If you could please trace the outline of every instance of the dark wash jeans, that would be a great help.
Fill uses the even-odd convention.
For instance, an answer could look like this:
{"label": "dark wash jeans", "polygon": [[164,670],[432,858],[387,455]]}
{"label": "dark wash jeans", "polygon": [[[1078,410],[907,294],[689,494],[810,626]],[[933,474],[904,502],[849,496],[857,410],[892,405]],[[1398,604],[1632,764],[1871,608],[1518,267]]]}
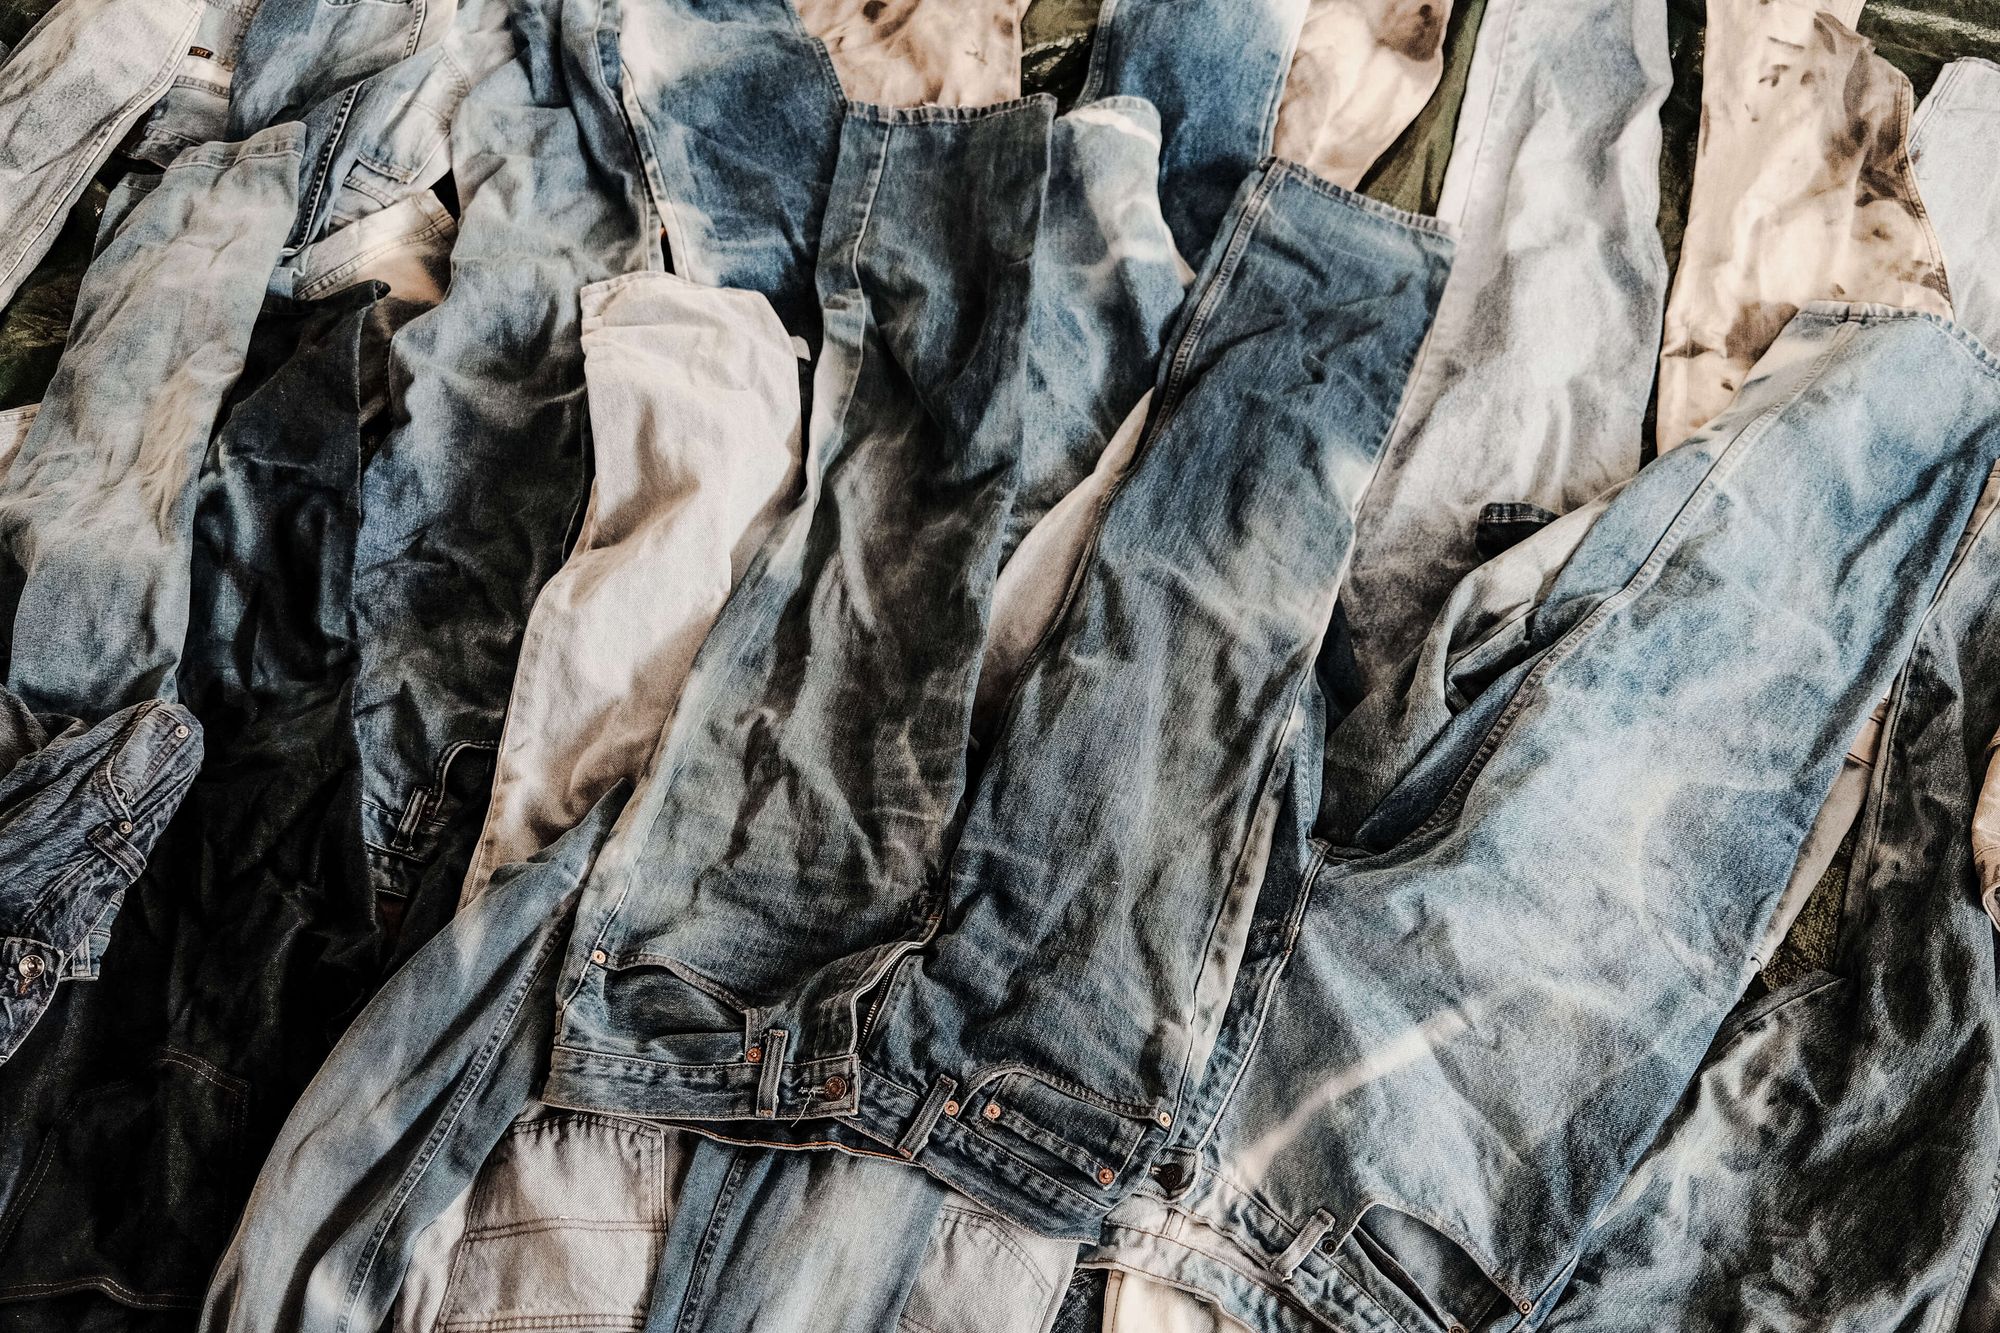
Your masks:
{"label": "dark wash jeans", "polygon": [[[2000,368],[1962,333],[1932,318],[1876,308],[1812,307],[1797,318],[1724,417],[1606,500],[1559,520],[1469,577],[1398,685],[1368,699],[1332,734],[1322,810],[1309,835],[1276,844],[1266,892],[1290,917],[1254,988],[1239,987],[1198,1113],[1185,1118],[1159,1177],[1114,1215],[1107,1254],[1210,1296],[1239,1318],[1277,1329],[1520,1328],[1547,1322],[1572,1275],[1618,1268],[1617,1250],[1593,1262],[1594,1245],[1641,1244],[1656,1220],[1621,1193],[1756,971],[1755,948],[1848,746],[1929,626],[1925,618],[1999,449]],[[1986,1019],[1957,1028],[1961,1106],[1984,1094]],[[1599,1306],[1612,1327],[1639,1309],[1678,1325],[1678,1307],[1646,1304],[1659,1273],[1610,1277],[1634,1302]],[[1918,1232],[1971,1262],[1982,1208],[1968,1195],[1963,1214]],[[1990,1110],[1977,1110],[1959,1144],[1985,1154]],[[1564,540],[1575,550],[1546,570],[1535,561]],[[1962,951],[1962,926],[1927,947]],[[1756,1200],[1726,1173],[1723,1199]],[[1832,992],[1800,1006],[1840,1006]]]}
{"label": "dark wash jeans", "polygon": [[299,1091],[381,975],[385,949],[360,851],[359,764],[351,726],[355,650],[350,578],[365,427],[363,357],[379,309],[371,286],[316,306],[268,298],[232,403],[198,474],[192,508],[189,629],[178,673],[182,702],[204,727],[207,751],[186,802],[164,832],[118,918],[96,980],[70,995],[59,1019],[0,1071],[0,1101],[13,1113],[8,1140],[27,1160],[10,1164],[0,1234],[0,1301],[22,1302],[0,1317],[11,1328],[56,1328],[120,1308],[179,1309],[189,1319],[267,1147]]}
{"label": "dark wash jeans", "polygon": [[[1433,228],[1273,163],[1247,181],[1167,341],[1138,464],[1108,505],[1063,617],[1020,682],[949,862],[940,835],[958,796],[920,771],[891,783],[883,759],[927,755],[907,742],[910,707],[869,711],[888,736],[843,717],[857,740],[829,746],[822,725],[799,731],[779,770],[694,730],[680,753],[670,732],[657,781],[626,812],[631,835],[607,848],[587,892],[567,971],[548,1101],[706,1122],[712,1132],[784,1142],[800,1117],[816,1119],[797,1133],[911,1157],[949,1183],[1053,1234],[1085,1235],[1159,1149],[1225,998],[1252,885],[1231,882],[1273,793],[1272,776],[1346,559],[1351,519],[1443,280],[1449,245]],[[803,773],[840,801],[822,810],[814,845],[757,838],[778,771]],[[1095,797],[1049,804],[1046,772]],[[748,799],[715,797],[731,771],[753,780]],[[756,729],[763,712],[733,704],[692,718],[741,717]],[[1031,854],[1038,844],[1068,849],[1060,860]],[[927,706],[948,696],[920,679]]]}

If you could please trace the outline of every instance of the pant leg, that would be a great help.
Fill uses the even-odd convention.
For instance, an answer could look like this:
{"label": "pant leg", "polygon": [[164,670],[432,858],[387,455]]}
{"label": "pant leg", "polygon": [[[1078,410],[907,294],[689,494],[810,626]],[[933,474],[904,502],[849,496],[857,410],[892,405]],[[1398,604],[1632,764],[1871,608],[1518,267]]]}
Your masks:
{"label": "pant leg", "polygon": [[1487,504],[1526,502],[1557,513],[1573,508],[1638,470],[1642,427],[1657,352],[1666,276],[1657,230],[1659,105],[1669,83],[1664,0],[1505,0],[1486,6],[1437,215],[1461,238],[1452,276],[1381,466],[1357,521],[1354,562],[1341,602],[1354,660],[1352,698],[1378,685],[1407,657],[1458,579],[1480,562],[1478,518]]}
{"label": "pant leg", "polygon": [[2000,252],[2000,185],[1974,165],[1984,161],[1992,129],[2000,123],[2000,68],[1984,60],[1964,60],[1947,66],[1918,109],[1911,133],[1910,157],[1923,205],[1941,247],[1952,298],[1954,319],[1988,344],[2000,339],[2000,284],[1993,274],[1994,256]]}
{"label": "pant leg", "polygon": [[53,244],[66,215],[129,130],[166,89],[203,7],[197,0],[126,0],[65,0],[50,10],[12,51],[0,56],[0,238],[0,306],[5,306]]}
{"label": "pant leg", "polygon": [[300,162],[297,127],[277,127],[239,145],[213,145],[184,154],[97,256],[83,286],[70,342],[47,397],[11,468],[0,526],[23,580],[15,621],[9,685],[38,708],[94,719],[146,698],[173,698],[188,614],[188,554],[196,467],[243,360],[254,321],[294,211]]}

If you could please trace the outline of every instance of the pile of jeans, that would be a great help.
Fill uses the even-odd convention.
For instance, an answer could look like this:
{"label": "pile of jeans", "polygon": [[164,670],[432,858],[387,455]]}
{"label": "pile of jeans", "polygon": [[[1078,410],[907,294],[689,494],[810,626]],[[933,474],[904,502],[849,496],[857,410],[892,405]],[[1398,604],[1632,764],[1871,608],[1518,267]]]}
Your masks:
{"label": "pile of jeans", "polygon": [[25,0],[0,9],[0,1329],[25,1333],[1403,1333],[2000,1331],[2000,635],[2000,223],[2000,17],[1916,3],[1874,23],[1861,0],[1614,0]]}

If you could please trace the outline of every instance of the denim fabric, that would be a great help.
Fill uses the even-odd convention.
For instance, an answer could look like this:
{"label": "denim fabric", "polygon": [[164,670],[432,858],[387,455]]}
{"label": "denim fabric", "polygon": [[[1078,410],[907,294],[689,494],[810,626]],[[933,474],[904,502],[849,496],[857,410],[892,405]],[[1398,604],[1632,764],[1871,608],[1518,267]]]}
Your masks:
{"label": "denim fabric", "polygon": [[390,1313],[418,1234],[459,1196],[508,1131],[545,1069],[556,971],[567,938],[577,890],[626,798],[621,788],[535,860],[502,869],[487,892],[453,918],[450,929],[433,936],[379,991],[311,1081],[277,1137],[202,1304],[201,1329],[301,1333],[374,1331]]}
{"label": "denim fabric", "polygon": [[190,534],[190,613],[178,689],[206,735],[202,770],[121,911],[96,983],[70,1003],[60,1034],[23,1052],[23,1070],[6,1069],[0,1099],[20,1108],[19,1142],[31,1165],[8,1175],[10,1244],[0,1245],[0,1297],[37,1303],[8,1313],[9,1327],[65,1326],[66,1311],[39,1298],[90,1291],[101,1315],[125,1307],[185,1310],[194,1304],[249,1187],[251,1170],[314,1066],[376,981],[386,948],[361,860],[356,759],[349,707],[354,665],[349,582],[364,428],[361,364],[376,291],[365,287],[326,307],[268,300],[235,398],[198,474]]}
{"label": "denim fabric", "polygon": [[[806,877],[815,893],[779,915],[787,879],[772,860],[767,881],[727,887],[713,868],[701,875],[699,911],[676,902],[671,857],[712,865],[682,806],[704,785],[667,766],[672,847],[650,846],[641,867],[606,858],[591,889],[611,910],[585,906],[566,992],[547,1099],[558,1104],[726,1122],[717,1132],[779,1136],[801,1116],[842,1118],[808,1131],[910,1156],[957,1188],[1051,1234],[1086,1232],[1156,1148],[1223,996],[1247,885],[1229,890],[1346,558],[1346,526],[1443,280],[1448,243],[1429,229],[1283,165],[1268,165],[1246,183],[1227,231],[1182,312],[1162,367],[1138,464],[1109,503],[1063,620],[1019,684],[946,877],[926,842],[863,850]],[[901,787],[941,820],[958,804],[953,787]],[[1062,865],[1046,867],[1019,852],[1036,840],[1069,849]],[[1054,804],[1037,770],[1067,775]],[[1139,901],[1185,903],[1171,915],[1135,909]],[[1061,970],[1023,962],[1053,955],[1070,960]]]}
{"label": "denim fabric", "polygon": [[1852,31],[1860,0],[1837,0],[1831,13],[1816,0],[1714,0],[1706,12],[1701,129],[1686,228],[1666,317],[1657,406],[1657,448],[1674,447],[1727,404],[1751,368],[1799,306],[1816,299],[1882,303],[1952,316],[1944,263],[1911,174],[1908,146],[1911,95],[1908,80]]}
{"label": "denim fabric", "polygon": [[1736,1008],[1659,1137],[1596,1225],[1549,1329],[1626,1329],[1636,1312],[1653,1312],[1682,1329],[1863,1330],[1951,1326],[2000,1198],[2000,989],[1991,924],[1969,888],[1969,816],[2000,705],[1987,683],[2000,676],[1993,608],[2000,575],[2000,527],[1989,504],[1927,614],[1891,698],[1829,966]]}
{"label": "denim fabric", "polygon": [[1378,476],[1361,510],[1342,610],[1352,641],[1354,679],[1337,692],[1343,701],[1379,684],[1409,655],[1457,580],[1479,562],[1477,516],[1490,503],[1527,503],[1558,512],[1575,507],[1639,468],[1643,420],[1657,356],[1666,276],[1657,230],[1659,106],[1668,82],[1664,0],[1492,0],[1481,23],[1437,216],[1461,239],[1451,279]]}
{"label": "denim fabric", "polygon": [[361,649],[354,709],[363,766],[363,829],[378,894],[418,904],[419,936],[450,912],[482,815],[489,766],[532,599],[555,570],[584,499],[586,417],[578,290],[598,280],[657,263],[631,143],[617,112],[617,42],[595,0],[541,0],[508,8],[506,33],[515,54],[466,93],[451,124],[451,162],[461,207],[446,299],[398,331],[389,347],[397,421],[364,473],[355,573],[356,634]]}
{"label": "denim fabric", "polygon": [[229,93],[245,34],[263,0],[202,0],[193,31],[178,52],[172,79],[120,149],[125,155],[163,167],[187,150],[207,143],[250,137],[230,135],[228,124]]}
{"label": "denim fabric", "polygon": [[94,719],[150,697],[172,698],[188,620],[188,559],[195,473],[225,397],[241,369],[251,330],[294,208],[300,164],[298,127],[283,125],[240,144],[194,148],[177,160],[98,254],[82,286],[70,342],[46,398],[12,466],[0,505],[0,536],[22,580],[8,685],[35,709]]}
{"label": "denim fabric", "polygon": [[318,301],[365,282],[381,282],[391,297],[428,306],[441,301],[449,283],[449,259],[457,232],[456,221],[431,192],[411,196],[344,227],[321,240],[289,252],[271,282],[272,293],[304,301]]}
{"label": "denim fabric", "polygon": [[164,92],[203,8],[198,0],[64,0],[45,14],[12,53],[0,52],[0,306],[5,306],[50,248],[67,214],[129,129]]}
{"label": "denim fabric", "polygon": [[[15,1053],[65,982],[95,980],[123,894],[144,867],[151,845],[183,799],[200,761],[202,744],[195,718],[181,707],[158,702],[137,703],[90,728],[65,718],[31,714],[13,695],[0,691],[0,860],[7,868],[7,883],[0,895],[0,1062]],[[10,1181],[0,1181],[0,1198],[7,1194]]]}
{"label": "denim fabric", "polygon": [[903,1163],[836,1153],[717,1151],[695,1156],[659,1266],[659,1283],[645,1330],[654,1333],[1045,1333],[1074,1259],[1076,1245],[1029,1235]]}
{"label": "denim fabric", "polygon": [[[1565,517],[1475,574],[1395,691],[1349,716],[1328,745],[1326,811],[1311,840],[1281,840],[1271,864],[1293,906],[1283,963],[1267,993],[1234,1006],[1230,1050],[1255,1046],[1202,1095],[1221,1110],[1184,1119],[1174,1175],[1114,1219],[1118,1261],[1206,1292],[1234,1317],[1259,1328],[1528,1327],[1545,1320],[1600,1217],[1665,1119],[1757,967],[1754,951],[1850,743],[1905,659],[1999,449],[2000,373],[1981,349],[1935,318],[1873,307],[1810,307],[1788,329],[1727,413],[1604,502]],[[1558,571],[1536,563],[1583,525],[1589,529]]]}
{"label": "denim fabric", "polygon": [[741,574],[796,493],[802,452],[797,350],[761,293],[698,286],[670,273],[638,273],[593,285],[582,292],[584,348],[595,474],[582,532],[567,561],[539,594],[531,614],[497,760],[493,795],[462,894],[464,902],[477,896],[499,866],[531,856],[570,827],[613,785],[636,780],[674,709],[696,653]]}
{"label": "denim fabric", "polygon": [[1910,155],[1917,186],[1941,247],[1952,296],[1955,320],[1986,342],[2000,341],[2000,278],[1993,265],[2000,252],[2000,179],[1978,166],[1988,160],[1996,131],[2000,131],[2000,66],[1985,60],[1962,60],[1947,66],[1919,107],[1911,126]]}

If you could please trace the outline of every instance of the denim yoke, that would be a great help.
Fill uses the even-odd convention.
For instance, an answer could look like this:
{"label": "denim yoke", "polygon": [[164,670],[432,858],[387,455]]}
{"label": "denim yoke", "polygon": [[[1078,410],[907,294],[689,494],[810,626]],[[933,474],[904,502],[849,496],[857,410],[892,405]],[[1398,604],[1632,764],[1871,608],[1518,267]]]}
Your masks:
{"label": "denim yoke", "polygon": [[[844,884],[821,879],[801,912],[763,921],[756,952],[731,948],[743,935],[662,901],[664,857],[681,857],[709,903],[720,865],[674,798],[705,785],[674,772],[665,797],[673,845],[612,874],[624,910],[578,931],[592,952],[566,986],[549,1101],[716,1122],[713,1131],[762,1133],[803,1114],[849,1121],[814,1129],[870,1151],[896,1147],[957,1187],[1039,1226],[1076,1234],[1107,1206],[1122,1171],[1156,1145],[1183,1076],[1198,989],[1227,984],[1203,950],[1249,819],[1332,600],[1351,514],[1442,281],[1448,245],[1433,230],[1278,164],[1255,173],[1180,314],[1154,392],[1153,437],[1106,515],[1063,622],[1018,689],[994,759],[975,790],[949,885],[917,858],[855,862]],[[1051,807],[1030,775],[1045,763],[1052,772],[1103,772],[1106,801]],[[886,930],[846,957],[825,950],[862,893]],[[1046,867],[1012,849],[1054,830],[1095,864]],[[1121,988],[1118,1002],[1065,995],[1063,982],[1086,972]],[[1127,893],[1162,902],[1189,894],[1191,922],[1131,910]],[[1074,1068],[1075,1032],[1104,1032],[1120,1049]],[[1077,965],[1054,974],[1013,964],[1049,950],[1076,953]],[[1139,662],[1154,674],[1148,689],[1107,683],[1105,671]],[[1239,611],[1250,584],[1283,592],[1268,614]],[[1159,740],[1166,715],[1202,721],[1180,740]],[[1217,494],[1216,509],[1188,509],[1187,494]],[[977,1054],[956,1047],[981,1028],[988,1038]],[[776,866],[761,903],[785,885]],[[864,1031],[864,1000],[882,1022]]]}
{"label": "denim yoke", "polygon": [[[1905,659],[2000,444],[1991,413],[2000,382],[1987,355],[1941,320],[1874,307],[1809,307],[1771,350],[1728,413],[1611,497],[1567,517],[1471,576],[1398,687],[1374,696],[1333,733],[1316,833],[1273,852],[1274,879],[1290,917],[1254,988],[1239,988],[1199,1115],[1183,1123],[1169,1173],[1122,1209],[1109,1233],[1119,1261],[1208,1293],[1236,1317],[1276,1328],[1531,1327],[1546,1319],[1599,1218],[1680,1096],[1757,966],[1754,951],[1847,747]],[[1551,572],[1536,563],[1566,542],[1575,550]],[[1698,698],[1704,727],[1684,723]]]}

